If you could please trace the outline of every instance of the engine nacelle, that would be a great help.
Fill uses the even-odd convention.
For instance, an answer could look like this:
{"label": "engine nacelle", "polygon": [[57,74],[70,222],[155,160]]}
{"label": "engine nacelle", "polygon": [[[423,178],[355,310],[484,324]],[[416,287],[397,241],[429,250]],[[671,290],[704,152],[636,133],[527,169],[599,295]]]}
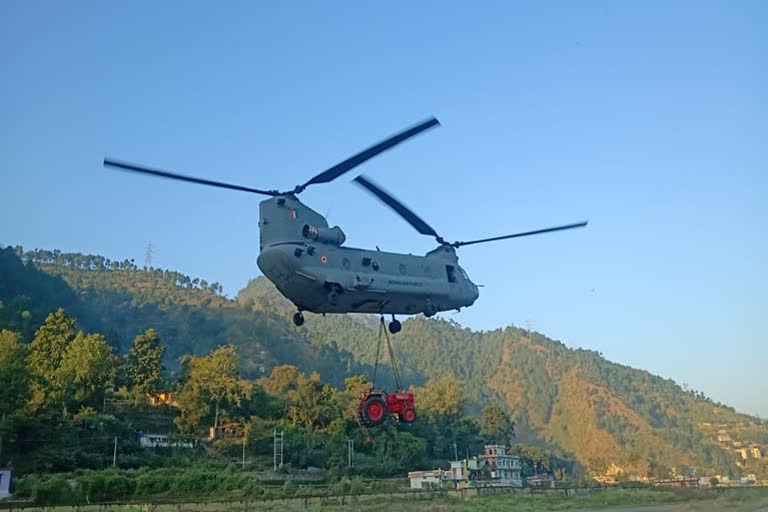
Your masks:
{"label": "engine nacelle", "polygon": [[307,224],[305,224],[302,230],[302,234],[305,238],[319,242],[331,244],[337,246],[341,246],[344,242],[346,238],[344,233],[340,227],[336,226],[332,228],[320,228]]}

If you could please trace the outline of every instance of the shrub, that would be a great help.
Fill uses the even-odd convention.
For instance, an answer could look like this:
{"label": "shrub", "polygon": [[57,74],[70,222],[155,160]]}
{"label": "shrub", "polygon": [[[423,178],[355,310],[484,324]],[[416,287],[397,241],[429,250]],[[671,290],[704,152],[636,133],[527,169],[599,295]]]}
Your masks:
{"label": "shrub", "polygon": [[105,487],[110,499],[117,500],[123,500],[133,495],[136,488],[136,483],[134,479],[128,476],[121,474],[113,474],[106,476]]}
{"label": "shrub", "polygon": [[109,501],[111,498],[107,485],[107,479],[103,473],[99,472],[91,472],[90,474],[86,474],[78,478],[78,483],[86,502],[90,503],[92,502]]}
{"label": "shrub", "polygon": [[72,492],[70,485],[65,479],[59,477],[55,477],[47,480],[39,481],[35,486],[32,495],[34,502],[41,505],[56,505],[69,504],[74,502],[76,497],[76,493]]}
{"label": "shrub", "polygon": [[135,492],[136,496],[149,496],[169,492],[173,482],[173,476],[156,471],[152,471],[139,475],[136,480],[136,488]]}

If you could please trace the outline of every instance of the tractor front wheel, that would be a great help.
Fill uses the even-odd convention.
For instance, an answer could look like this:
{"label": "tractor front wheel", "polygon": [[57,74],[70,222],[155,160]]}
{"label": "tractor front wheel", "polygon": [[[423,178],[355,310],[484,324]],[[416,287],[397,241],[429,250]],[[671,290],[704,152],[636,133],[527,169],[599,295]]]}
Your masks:
{"label": "tractor front wheel", "polygon": [[412,408],[408,408],[400,414],[399,418],[401,422],[409,423],[413,422],[416,418],[416,414],[415,409]]}

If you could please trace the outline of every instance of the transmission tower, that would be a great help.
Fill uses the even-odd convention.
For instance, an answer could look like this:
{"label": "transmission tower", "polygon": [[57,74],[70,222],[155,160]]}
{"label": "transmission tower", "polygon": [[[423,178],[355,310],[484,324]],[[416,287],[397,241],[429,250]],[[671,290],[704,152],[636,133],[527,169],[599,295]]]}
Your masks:
{"label": "transmission tower", "polygon": [[273,468],[275,471],[279,468],[283,466],[283,457],[284,433],[284,429],[279,432],[275,429],[273,432]]}
{"label": "transmission tower", "polygon": [[152,244],[151,239],[148,243],[146,251],[145,261],[144,268],[146,269],[150,269],[152,264]]}

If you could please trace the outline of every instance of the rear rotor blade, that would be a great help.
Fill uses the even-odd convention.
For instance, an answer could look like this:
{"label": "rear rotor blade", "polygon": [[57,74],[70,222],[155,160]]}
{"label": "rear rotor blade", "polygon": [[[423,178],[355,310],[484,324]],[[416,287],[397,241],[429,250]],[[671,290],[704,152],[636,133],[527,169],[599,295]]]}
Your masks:
{"label": "rear rotor blade", "polygon": [[103,164],[105,166],[114,167],[119,169],[151,175],[160,177],[216,187],[273,196],[278,195],[277,191],[268,191],[214,181],[172,173],[163,170],[146,167],[126,162],[105,158]]}
{"label": "rear rotor blade", "polygon": [[420,233],[426,235],[433,236],[442,242],[442,240],[432,227],[430,226],[413,212],[392,196],[373,183],[368,179],[361,175],[353,180],[366,189],[395,211],[402,217]]}
{"label": "rear rotor blade", "polygon": [[456,248],[469,245],[514,238],[545,233],[578,228],[586,226],[588,222],[588,221],[554,227],[531,231],[496,237],[462,242],[454,242],[452,245]]}
{"label": "rear rotor blade", "polygon": [[377,155],[426,130],[440,124],[436,118],[433,117],[427,120],[401,132],[386,139],[326,170],[317,175],[298,188],[299,192],[308,186],[314,184],[326,183],[331,181]]}

